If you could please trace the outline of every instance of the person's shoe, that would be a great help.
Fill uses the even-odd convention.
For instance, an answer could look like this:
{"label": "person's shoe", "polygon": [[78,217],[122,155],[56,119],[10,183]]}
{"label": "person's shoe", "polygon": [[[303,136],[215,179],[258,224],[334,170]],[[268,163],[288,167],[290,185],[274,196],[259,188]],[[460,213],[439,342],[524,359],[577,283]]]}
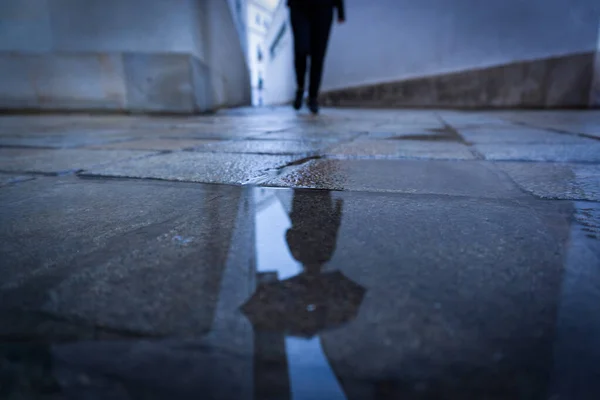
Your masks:
{"label": "person's shoe", "polygon": [[308,107],[311,112],[311,113],[315,114],[315,115],[319,113],[319,107],[318,100],[315,98],[310,98],[308,101]]}
{"label": "person's shoe", "polygon": [[300,109],[302,106],[304,91],[302,90],[297,90],[294,102],[293,103],[293,108],[296,110],[300,110]]}

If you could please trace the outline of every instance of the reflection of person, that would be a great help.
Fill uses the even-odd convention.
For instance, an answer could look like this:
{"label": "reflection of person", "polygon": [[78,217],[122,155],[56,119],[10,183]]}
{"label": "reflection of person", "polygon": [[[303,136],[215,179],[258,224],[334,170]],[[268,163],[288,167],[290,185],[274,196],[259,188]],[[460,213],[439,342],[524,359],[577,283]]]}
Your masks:
{"label": "reflection of person", "polygon": [[311,61],[309,95],[308,105],[311,112],[315,114],[319,112],[318,97],[322,75],[324,60],[333,18],[333,8],[337,9],[338,22],[343,23],[345,19],[344,0],[287,0],[290,8],[290,16],[294,39],[294,52],[297,89],[294,105],[295,110],[301,109],[303,99],[307,60],[310,54]]}
{"label": "reflection of person", "polygon": [[53,375],[54,367],[50,346],[43,344],[17,344],[8,342],[0,345],[0,398],[4,399],[23,398],[56,398],[61,394],[61,387]]}
{"label": "reflection of person", "polygon": [[342,212],[342,200],[333,200],[330,192],[320,191],[301,191],[295,190],[290,215],[292,226],[286,233],[286,237],[289,248],[294,258],[303,264],[305,273],[312,274],[318,274],[324,264],[330,260],[335,250]]}

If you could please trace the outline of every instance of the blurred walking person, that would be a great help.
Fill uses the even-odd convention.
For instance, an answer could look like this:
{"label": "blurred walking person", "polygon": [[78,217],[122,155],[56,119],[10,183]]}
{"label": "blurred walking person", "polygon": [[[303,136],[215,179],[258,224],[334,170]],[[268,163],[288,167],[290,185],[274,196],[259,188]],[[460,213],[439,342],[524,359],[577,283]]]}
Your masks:
{"label": "blurred walking person", "polygon": [[290,10],[290,17],[294,39],[294,58],[297,86],[297,90],[293,106],[297,111],[301,108],[303,100],[308,56],[310,56],[310,70],[308,106],[313,115],[319,112],[318,96],[321,83],[324,61],[335,9],[337,10],[337,18],[339,23],[345,22],[345,15],[344,0],[286,0]]}

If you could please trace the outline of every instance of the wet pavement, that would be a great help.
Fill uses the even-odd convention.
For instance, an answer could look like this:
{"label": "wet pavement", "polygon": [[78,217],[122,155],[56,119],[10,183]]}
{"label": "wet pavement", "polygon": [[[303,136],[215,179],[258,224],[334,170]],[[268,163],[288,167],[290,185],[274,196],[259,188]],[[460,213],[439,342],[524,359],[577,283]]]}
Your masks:
{"label": "wet pavement", "polygon": [[154,399],[599,399],[600,393],[600,112],[480,112],[353,110],[326,110],[318,119],[278,109],[227,111],[204,117],[2,116],[0,122],[0,399]]}

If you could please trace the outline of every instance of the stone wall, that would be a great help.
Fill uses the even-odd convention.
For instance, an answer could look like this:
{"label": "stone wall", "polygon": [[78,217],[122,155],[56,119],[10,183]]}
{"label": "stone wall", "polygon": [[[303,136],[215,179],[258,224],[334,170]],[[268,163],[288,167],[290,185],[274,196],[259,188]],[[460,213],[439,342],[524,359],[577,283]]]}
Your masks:
{"label": "stone wall", "polygon": [[141,3],[134,0],[8,0],[0,3],[0,108],[7,110],[37,109],[44,110],[87,110],[192,113],[222,107],[248,104],[250,97],[248,72],[241,40],[227,0],[148,0]]}
{"label": "stone wall", "polygon": [[593,78],[594,54],[590,52],[550,58],[518,62],[486,68],[481,68],[451,73],[330,91],[321,95],[323,104],[331,106],[358,107],[427,107],[450,108],[574,108],[587,107]]}
{"label": "stone wall", "polygon": [[595,51],[593,71],[593,77],[592,88],[590,92],[590,106],[595,108],[600,107],[600,25],[599,28],[597,44]]}

